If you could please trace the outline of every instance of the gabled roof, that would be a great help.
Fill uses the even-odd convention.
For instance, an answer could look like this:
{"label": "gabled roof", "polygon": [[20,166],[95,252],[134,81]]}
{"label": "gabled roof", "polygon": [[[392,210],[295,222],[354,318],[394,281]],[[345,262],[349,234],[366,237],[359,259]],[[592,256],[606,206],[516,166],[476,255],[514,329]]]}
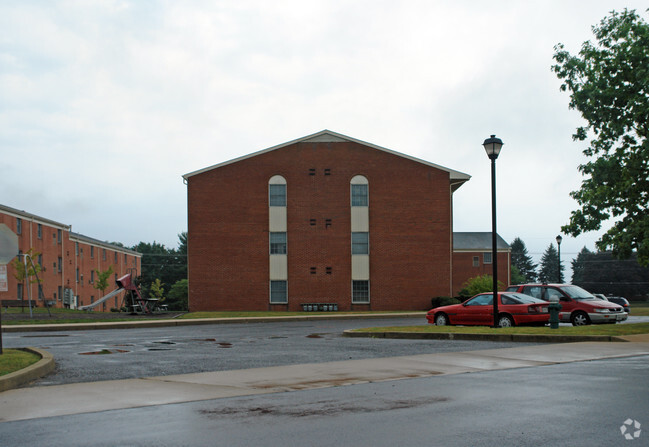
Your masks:
{"label": "gabled roof", "polygon": [[[492,232],[453,232],[453,251],[492,251]],[[497,234],[496,236],[497,250],[510,250],[510,247],[504,239]]]}
{"label": "gabled roof", "polygon": [[464,183],[470,179],[470,175],[440,166],[430,162],[379,146],[356,139],[325,129],[319,132],[278,145],[208,167],[182,175],[185,181],[190,177],[224,166],[244,160],[297,143],[312,142],[353,142],[417,162],[449,173],[453,192]]}

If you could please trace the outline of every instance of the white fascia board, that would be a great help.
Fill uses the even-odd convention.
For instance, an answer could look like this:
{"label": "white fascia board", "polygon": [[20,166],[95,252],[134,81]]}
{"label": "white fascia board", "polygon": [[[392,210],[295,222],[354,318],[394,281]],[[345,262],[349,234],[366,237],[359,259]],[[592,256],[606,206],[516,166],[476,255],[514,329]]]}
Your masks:
{"label": "white fascia board", "polygon": [[337,142],[350,141],[388,153],[448,172],[453,187],[453,191],[471,178],[470,175],[454,170],[411,156],[344,135],[326,129],[319,132],[287,142],[265,149],[243,156],[224,162],[191,172],[182,176],[185,181],[190,177],[224,166],[250,158],[294,144],[302,142]]}

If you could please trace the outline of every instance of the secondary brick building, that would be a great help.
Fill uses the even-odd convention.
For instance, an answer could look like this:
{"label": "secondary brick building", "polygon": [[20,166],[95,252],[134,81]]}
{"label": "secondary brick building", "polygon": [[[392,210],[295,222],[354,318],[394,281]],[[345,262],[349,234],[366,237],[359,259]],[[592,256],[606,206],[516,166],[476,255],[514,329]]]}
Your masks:
{"label": "secondary brick building", "polygon": [[[112,265],[114,271],[113,280],[131,271],[140,272],[141,254],[127,248],[101,241],[69,231],[71,226],[0,204],[0,221],[18,236],[18,244],[19,254],[32,252],[34,264],[40,264],[41,270],[38,274],[41,284],[28,284],[19,281],[14,277],[15,269],[11,263],[6,266],[6,290],[0,289],[0,300],[28,300],[29,293],[38,306],[43,306],[45,299],[57,307],[75,308],[84,305],[88,305],[102,297],[102,292],[94,288],[96,276],[96,270],[105,271]],[[103,311],[121,304],[121,294],[98,306],[95,310]],[[114,281],[110,281],[106,294],[114,289]]]}
{"label": "secondary brick building", "polygon": [[[464,283],[469,279],[486,274],[491,276],[493,272],[492,255],[492,232],[454,232],[453,237],[453,296],[457,296],[464,287]],[[497,279],[506,286],[510,284],[511,272],[511,247],[497,234],[497,246],[498,266]]]}
{"label": "secondary brick building", "polygon": [[432,297],[453,295],[453,262],[452,193],[471,177],[466,174],[326,130],[315,134],[187,174],[184,178],[188,189],[188,236],[189,304],[191,310],[300,310],[312,304],[329,304],[340,310],[373,310],[428,309]]}

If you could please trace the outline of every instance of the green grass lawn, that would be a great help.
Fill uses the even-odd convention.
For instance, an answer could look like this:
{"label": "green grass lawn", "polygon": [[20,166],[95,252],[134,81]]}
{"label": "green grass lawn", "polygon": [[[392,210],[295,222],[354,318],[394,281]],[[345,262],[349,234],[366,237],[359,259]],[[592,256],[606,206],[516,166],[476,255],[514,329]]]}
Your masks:
{"label": "green grass lawn", "polygon": [[3,349],[3,353],[0,357],[0,376],[8,374],[24,368],[39,361],[41,357],[33,353],[15,349]]}
{"label": "green grass lawn", "polygon": [[631,302],[630,305],[630,314],[628,315],[635,316],[649,316],[649,302],[640,302],[642,303]]}
{"label": "green grass lawn", "polygon": [[[33,318],[29,319],[29,310],[21,311],[21,309],[11,308],[1,310],[3,316],[2,325],[59,324],[132,321],[137,318],[123,313],[106,313],[94,312],[98,314],[102,314],[100,319],[86,311],[67,309],[50,309],[52,317],[45,308],[33,308]],[[209,312],[196,312],[186,313],[170,311],[165,314],[155,314],[139,319],[154,320],[162,320],[176,317],[180,319],[223,318],[281,317],[323,315],[348,315],[398,313],[409,313],[413,311],[405,311],[383,312],[379,311],[335,312],[307,312],[301,311],[293,312],[249,311]],[[20,315],[19,319],[4,318],[8,313],[10,317]],[[423,319],[424,311],[421,311]]]}
{"label": "green grass lawn", "polygon": [[637,323],[633,324],[605,324],[582,326],[575,327],[571,326],[561,326],[555,330],[548,327],[529,327],[495,328],[484,326],[437,326],[429,324],[425,325],[386,327],[372,327],[354,330],[361,332],[396,332],[419,333],[449,333],[490,334],[532,334],[536,335],[540,334],[547,335],[601,335],[616,336],[642,334],[649,333],[649,323]]}

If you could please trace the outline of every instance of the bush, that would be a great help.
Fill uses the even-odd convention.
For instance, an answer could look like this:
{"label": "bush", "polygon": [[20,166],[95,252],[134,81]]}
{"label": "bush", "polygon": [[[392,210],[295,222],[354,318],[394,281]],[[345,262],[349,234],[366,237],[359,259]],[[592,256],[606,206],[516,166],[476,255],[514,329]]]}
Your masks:
{"label": "bush", "polygon": [[436,308],[438,307],[456,304],[459,304],[460,302],[458,299],[450,297],[442,296],[444,297],[436,297],[431,299],[432,308]]}

